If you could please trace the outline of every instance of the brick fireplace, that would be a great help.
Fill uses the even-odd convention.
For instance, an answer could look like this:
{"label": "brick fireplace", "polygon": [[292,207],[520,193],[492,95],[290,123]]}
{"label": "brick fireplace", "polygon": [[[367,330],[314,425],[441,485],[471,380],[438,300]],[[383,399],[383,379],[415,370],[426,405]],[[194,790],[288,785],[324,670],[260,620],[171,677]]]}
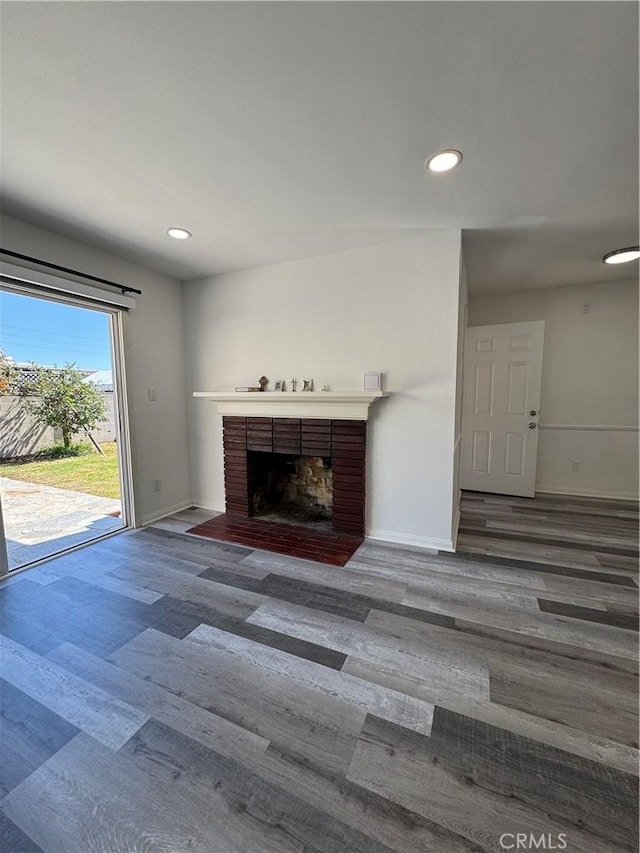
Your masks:
{"label": "brick fireplace", "polygon": [[[334,532],[363,538],[365,526],[365,494],[366,421],[321,418],[257,417],[223,416],[223,439],[226,512],[229,518],[248,518],[256,515],[256,489],[265,489],[262,475],[265,469],[265,462],[270,454],[288,457],[295,468],[295,460],[310,460],[301,467],[312,469],[319,459],[324,470],[330,469],[332,498],[330,511],[331,527]],[[318,503],[326,504],[327,476],[320,485],[321,493]],[[323,478],[311,476],[310,480]]]}
{"label": "brick fireplace", "polygon": [[[193,396],[215,402],[223,421],[224,480],[226,511],[193,528],[188,532],[254,549],[260,549],[343,567],[361,544],[365,534],[366,462],[367,422],[370,406],[389,393],[378,390],[310,393],[287,392],[195,391]],[[271,504],[278,495],[285,495],[285,502],[297,504],[294,516],[271,516]],[[311,510],[312,518],[299,516],[299,504]]]}

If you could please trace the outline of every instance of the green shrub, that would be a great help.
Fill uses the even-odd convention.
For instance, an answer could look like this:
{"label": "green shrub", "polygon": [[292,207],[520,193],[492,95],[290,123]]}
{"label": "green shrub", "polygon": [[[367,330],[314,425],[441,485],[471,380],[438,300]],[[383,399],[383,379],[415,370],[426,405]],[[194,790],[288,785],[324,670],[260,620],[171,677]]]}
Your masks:
{"label": "green shrub", "polygon": [[88,443],[73,443],[66,447],[61,443],[40,449],[31,455],[32,458],[41,460],[46,459],[57,459],[62,458],[83,456],[88,455],[94,452],[93,448]]}

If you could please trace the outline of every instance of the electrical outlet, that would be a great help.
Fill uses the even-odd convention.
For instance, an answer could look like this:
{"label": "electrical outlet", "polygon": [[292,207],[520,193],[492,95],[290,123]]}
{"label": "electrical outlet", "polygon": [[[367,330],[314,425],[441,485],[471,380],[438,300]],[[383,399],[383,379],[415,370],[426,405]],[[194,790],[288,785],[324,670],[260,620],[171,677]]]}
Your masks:
{"label": "electrical outlet", "polygon": [[158,401],[157,400],[157,392],[155,388],[153,387],[148,387],[148,400],[152,402]]}
{"label": "electrical outlet", "polygon": [[581,460],[577,460],[573,459],[575,460],[571,460],[571,471],[574,472],[580,472],[581,468]]}
{"label": "electrical outlet", "polygon": [[161,489],[161,483],[160,479],[154,479],[153,482],[153,488],[154,492],[159,492]]}
{"label": "electrical outlet", "polygon": [[586,314],[591,313],[592,303],[590,302],[586,302],[581,305],[581,313]]}

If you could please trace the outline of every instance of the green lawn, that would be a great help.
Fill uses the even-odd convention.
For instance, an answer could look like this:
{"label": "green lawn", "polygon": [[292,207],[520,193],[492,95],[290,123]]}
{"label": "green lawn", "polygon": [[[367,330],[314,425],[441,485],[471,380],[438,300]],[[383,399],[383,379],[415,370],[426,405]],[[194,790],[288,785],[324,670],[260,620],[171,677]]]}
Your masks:
{"label": "green lawn", "polygon": [[57,487],[92,495],[117,499],[120,497],[120,486],[116,443],[110,442],[101,445],[105,455],[93,454],[67,458],[8,464],[0,463],[0,477]]}

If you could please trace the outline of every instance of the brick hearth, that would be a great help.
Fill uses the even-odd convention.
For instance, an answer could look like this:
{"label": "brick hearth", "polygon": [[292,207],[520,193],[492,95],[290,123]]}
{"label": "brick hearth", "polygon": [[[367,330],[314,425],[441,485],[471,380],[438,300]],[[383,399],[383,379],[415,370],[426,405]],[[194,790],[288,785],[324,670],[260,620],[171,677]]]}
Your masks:
{"label": "brick hearth", "polygon": [[264,550],[338,566],[344,566],[362,542],[362,538],[345,534],[319,532],[309,527],[266,521],[255,518],[246,518],[225,513],[188,530],[192,534]]}

